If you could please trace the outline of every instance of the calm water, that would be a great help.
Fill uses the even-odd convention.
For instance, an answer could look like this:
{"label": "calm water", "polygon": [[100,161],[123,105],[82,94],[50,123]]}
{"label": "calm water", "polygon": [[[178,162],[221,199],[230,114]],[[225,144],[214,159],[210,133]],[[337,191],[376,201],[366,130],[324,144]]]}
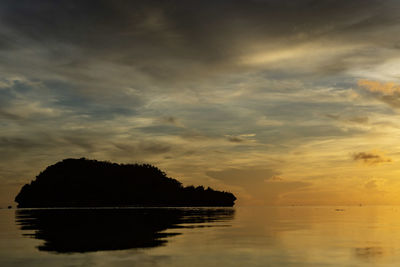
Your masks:
{"label": "calm water", "polygon": [[240,207],[232,209],[155,209],[137,209],[21,210],[0,210],[0,266],[220,266],[400,266],[400,207],[270,207],[264,208]]}

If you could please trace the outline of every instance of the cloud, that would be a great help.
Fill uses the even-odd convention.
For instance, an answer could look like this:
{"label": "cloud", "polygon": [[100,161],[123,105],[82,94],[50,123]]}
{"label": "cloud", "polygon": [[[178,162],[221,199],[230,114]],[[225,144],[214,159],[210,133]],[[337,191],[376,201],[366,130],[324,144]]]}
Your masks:
{"label": "cloud", "polygon": [[326,114],[326,118],[327,117],[334,120],[347,123],[352,123],[364,125],[362,124],[368,124],[369,120],[368,116],[345,116],[330,114]]}
{"label": "cloud", "polygon": [[141,142],[141,143],[133,145],[125,144],[127,143],[118,144],[114,144],[114,145],[119,151],[128,155],[132,155],[143,154],[147,153],[150,154],[163,154],[171,151],[171,146],[167,144],[152,142]]}
{"label": "cloud", "polygon": [[400,93],[400,85],[398,85],[392,82],[383,83],[378,81],[364,80],[358,80],[358,85],[370,91],[370,92],[374,92],[379,93],[385,95],[392,95],[396,93]]}
{"label": "cloud", "polygon": [[281,176],[275,175],[271,177],[270,178],[265,180],[265,182],[274,181],[284,181],[284,180]]}
{"label": "cloud", "polygon": [[353,154],[353,160],[356,161],[361,161],[366,164],[369,165],[373,165],[383,163],[392,162],[392,159],[388,158],[385,157],[377,153],[369,152],[359,152]]}
{"label": "cloud", "polygon": [[247,186],[247,185],[262,184],[266,180],[268,180],[280,174],[276,170],[260,168],[231,168],[218,171],[206,171],[206,175],[222,181],[228,184]]}
{"label": "cloud", "polygon": [[245,140],[239,137],[235,136],[227,136],[227,139],[231,142],[236,143],[240,143],[245,141]]}
{"label": "cloud", "polygon": [[386,188],[385,189],[386,180],[384,179],[380,179],[372,178],[374,179],[367,180],[364,185],[364,190],[366,194],[370,197],[374,196],[372,195],[379,196],[383,196],[387,194],[388,192]]}
{"label": "cloud", "polygon": [[162,123],[174,125],[178,127],[184,127],[184,126],[176,117],[170,116],[164,116],[166,117],[161,117],[159,120],[160,123]]}
{"label": "cloud", "polygon": [[[113,63],[115,68],[123,66],[131,68],[130,77],[139,73],[155,81],[177,83],[193,79],[198,80],[216,73],[235,71],[249,68],[248,64],[243,64],[243,59],[251,62],[255,60],[269,63],[265,68],[285,70],[287,62],[291,66],[290,71],[304,72],[307,68],[297,68],[305,63],[304,58],[311,62],[313,72],[330,73],[338,73],[371,59],[366,47],[375,45],[385,47],[390,46],[393,35],[386,33],[396,29],[396,2],[368,0],[342,1],[319,1],[315,2],[307,0],[294,1],[221,1],[217,3],[206,1],[158,1],[154,2],[142,1],[99,1],[95,3],[89,2],[60,0],[56,5],[50,1],[33,4],[26,0],[16,1],[7,0],[2,2],[0,13],[2,32],[5,37],[0,45],[3,51],[33,57],[32,49],[39,55],[35,64],[45,65],[52,61],[53,72],[66,76],[96,79],[96,75],[87,72],[100,62],[102,68],[96,68],[96,72],[105,67],[105,63]],[[18,63],[16,58],[6,58],[9,63]],[[11,64],[10,68],[19,67]],[[24,50],[28,45],[30,50]]]}
{"label": "cloud", "polygon": [[369,246],[367,247],[358,247],[354,248],[354,253],[356,257],[361,259],[367,262],[375,261],[387,255],[389,253],[388,252],[385,248],[378,246]]}
{"label": "cloud", "polygon": [[242,134],[237,136],[229,135],[225,135],[228,141],[235,143],[241,143],[245,142],[254,141],[254,139],[253,138],[257,135],[255,134]]}
{"label": "cloud", "polygon": [[359,80],[358,82],[358,86],[370,92],[372,96],[394,108],[400,108],[400,85],[392,82],[383,83],[383,82],[367,80]]}
{"label": "cloud", "polygon": [[[301,181],[295,181],[283,178],[279,176],[280,172],[272,169],[262,168],[255,166],[256,167],[238,168],[230,168],[219,171],[210,171],[206,172],[207,175],[218,180],[219,180],[228,185],[233,185],[244,189],[246,193],[250,195],[249,203],[258,204],[276,204],[287,194],[298,191],[310,186],[312,183]],[[243,192],[239,191],[239,197],[243,195]]]}
{"label": "cloud", "polygon": [[370,119],[366,116],[362,116],[358,117],[351,117],[346,120],[349,122],[351,122],[361,124],[368,124],[369,120]]}
{"label": "cloud", "polygon": [[368,181],[367,184],[366,182],[364,186],[367,190],[368,189],[372,190],[378,188],[377,181],[375,180],[372,180]]}

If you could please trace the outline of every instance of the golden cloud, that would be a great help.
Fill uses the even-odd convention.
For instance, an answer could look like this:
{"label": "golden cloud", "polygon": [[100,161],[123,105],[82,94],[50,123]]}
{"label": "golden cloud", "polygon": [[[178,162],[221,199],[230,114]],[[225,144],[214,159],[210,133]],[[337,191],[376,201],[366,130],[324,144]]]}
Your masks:
{"label": "golden cloud", "polygon": [[396,84],[392,82],[383,83],[378,81],[366,80],[359,80],[357,85],[371,92],[374,92],[386,95],[392,95],[396,93],[400,93],[400,85]]}
{"label": "golden cloud", "polygon": [[400,85],[392,82],[382,83],[382,82],[367,80],[359,80],[358,82],[358,86],[370,92],[374,98],[376,98],[394,108],[400,108]]}

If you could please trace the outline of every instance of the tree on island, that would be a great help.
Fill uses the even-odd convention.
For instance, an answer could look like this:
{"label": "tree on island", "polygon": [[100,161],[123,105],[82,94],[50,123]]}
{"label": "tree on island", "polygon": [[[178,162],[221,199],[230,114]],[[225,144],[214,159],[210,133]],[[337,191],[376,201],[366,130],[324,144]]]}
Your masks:
{"label": "tree on island", "polygon": [[236,198],[232,193],[214,190],[210,188],[206,189],[202,186],[189,186],[185,187],[178,181],[169,177],[162,171],[156,167],[148,164],[119,164],[82,158],[80,159],[66,159],[48,167],[42,172],[29,184],[25,184],[21,189],[15,200],[20,208],[41,207],[91,207],[132,206],[233,206]]}

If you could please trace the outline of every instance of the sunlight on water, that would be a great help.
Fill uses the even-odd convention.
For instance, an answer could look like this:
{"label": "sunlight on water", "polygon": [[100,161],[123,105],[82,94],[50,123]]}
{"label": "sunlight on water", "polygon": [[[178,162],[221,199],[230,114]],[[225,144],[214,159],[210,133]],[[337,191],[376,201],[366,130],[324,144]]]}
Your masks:
{"label": "sunlight on water", "polygon": [[133,209],[65,210],[0,210],[0,266],[378,266],[397,266],[400,261],[400,207],[239,207],[234,209]]}

